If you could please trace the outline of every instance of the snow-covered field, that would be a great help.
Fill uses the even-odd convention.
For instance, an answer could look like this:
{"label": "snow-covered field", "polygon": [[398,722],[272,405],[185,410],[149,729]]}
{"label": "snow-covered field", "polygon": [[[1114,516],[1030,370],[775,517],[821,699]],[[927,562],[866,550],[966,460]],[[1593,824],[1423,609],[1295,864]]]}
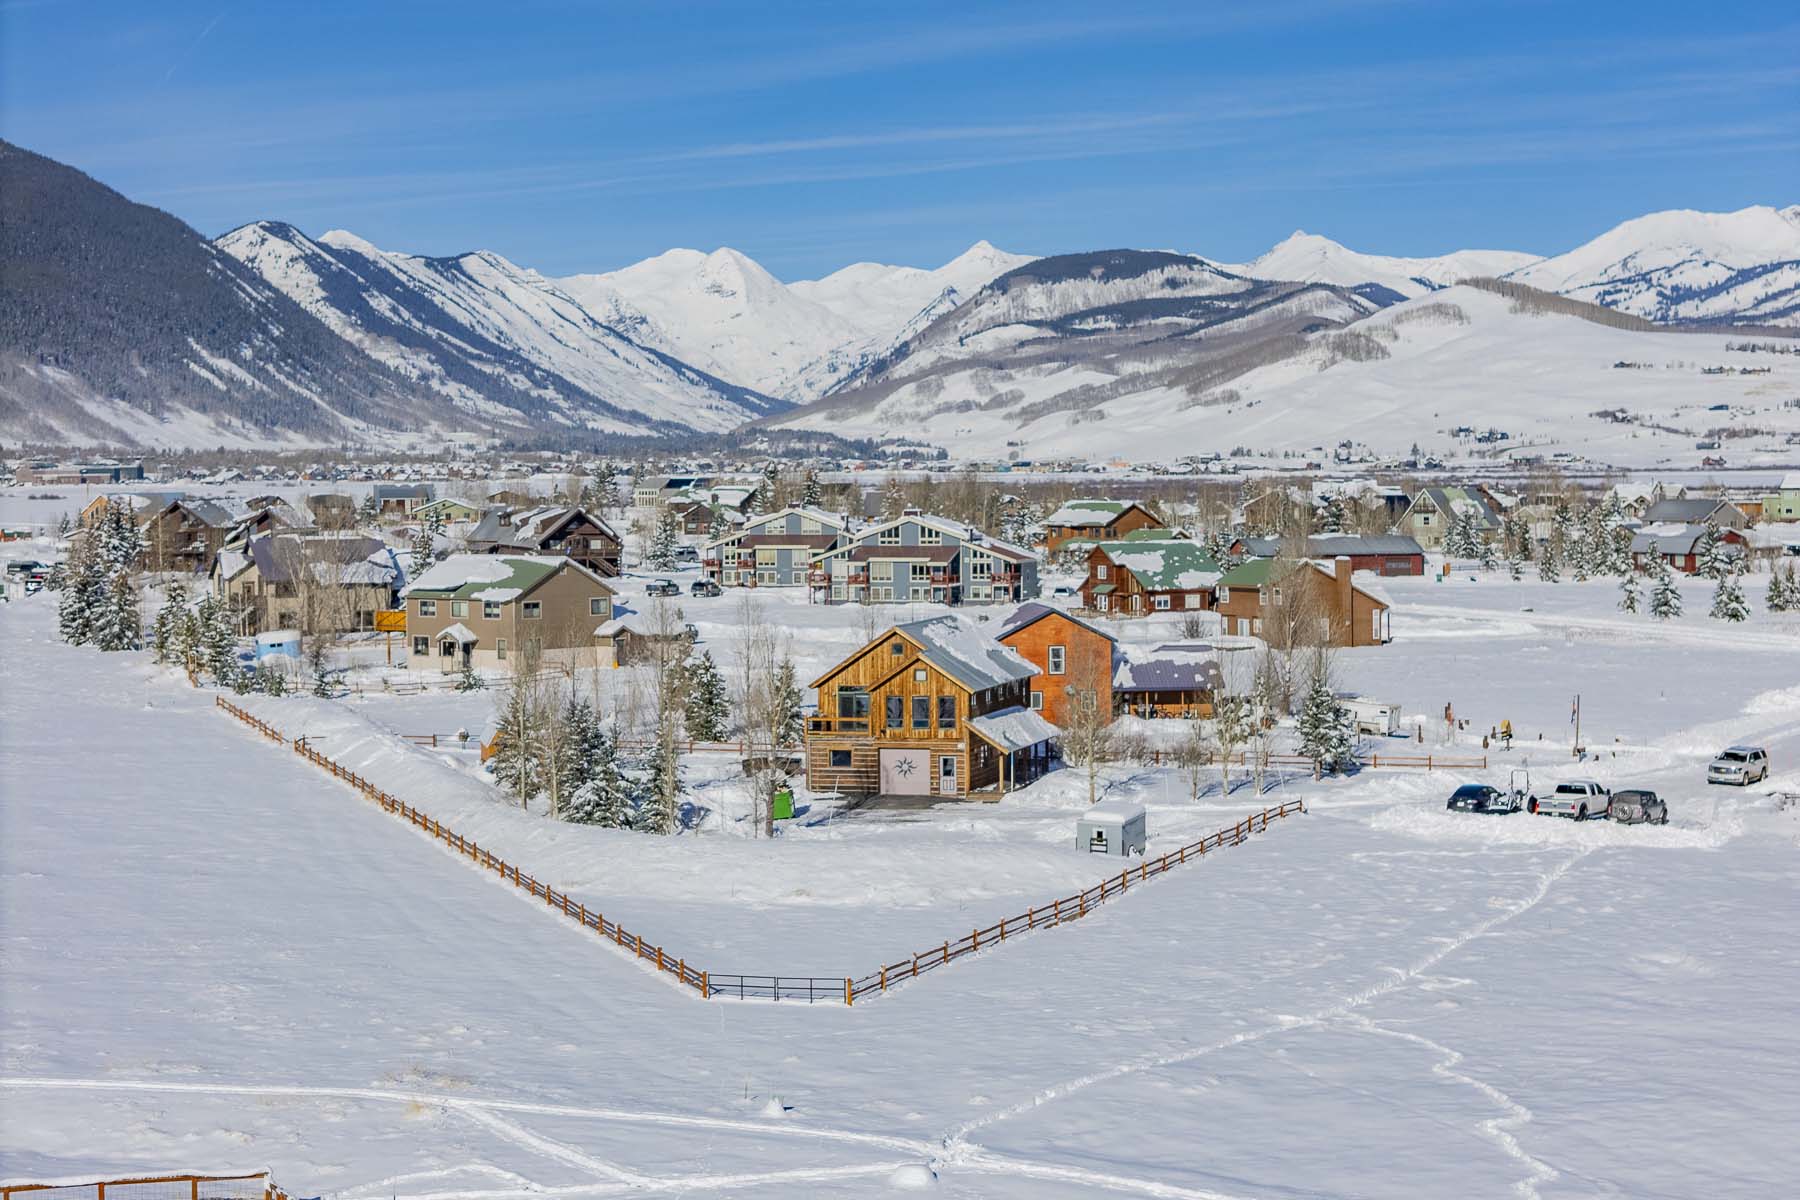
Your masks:
{"label": "snow-covered field", "polygon": [[[1425,717],[1428,750],[1480,755],[1479,732],[1510,717],[1518,748],[1490,754],[1490,780],[1527,761],[1536,787],[1579,773],[1660,790],[1673,812],[1664,829],[1445,814],[1442,798],[1469,774],[1374,772],[1340,781],[1285,780],[1271,799],[1305,797],[1311,813],[1147,886],[1074,925],[1025,938],[853,1007],[700,1000],[549,914],[212,708],[212,699],[133,656],[58,644],[45,596],[0,608],[0,1177],[15,1179],[268,1165],[297,1194],[482,1200],[539,1193],[862,1197],[920,1184],[957,1196],[1780,1196],[1800,1174],[1800,1034],[1794,1026],[1793,921],[1800,908],[1800,810],[1780,807],[1800,756],[1800,617],[1758,616],[1744,627],[1707,620],[1705,587],[1689,584],[1686,618],[1664,624],[1616,613],[1609,585],[1453,579],[1392,581],[1394,645],[1340,655],[1343,683]],[[729,819],[670,840],[559,825],[502,805],[463,754],[408,747],[391,734],[479,726],[491,693],[258,701],[260,713],[590,905],[717,971],[853,973],[1096,881],[1103,866],[1069,847],[1086,788],[1061,771],[997,805],[843,816],[821,801],[776,841],[751,840]],[[1149,806],[1153,854],[1264,806],[1246,787],[1193,799],[1175,772],[1118,765],[1105,786]],[[773,597],[806,678],[862,639],[861,614]],[[1740,793],[1704,786],[1706,757],[1736,739],[1768,745],[1777,775]],[[731,600],[683,601],[714,655],[728,662],[739,629]],[[730,764],[696,755],[686,767],[700,802],[731,810]],[[1579,691],[1590,762],[1570,761],[1569,701]],[[1452,746],[1439,733],[1446,700],[1471,724]],[[1148,621],[1114,627],[1134,643],[1172,632]]]}

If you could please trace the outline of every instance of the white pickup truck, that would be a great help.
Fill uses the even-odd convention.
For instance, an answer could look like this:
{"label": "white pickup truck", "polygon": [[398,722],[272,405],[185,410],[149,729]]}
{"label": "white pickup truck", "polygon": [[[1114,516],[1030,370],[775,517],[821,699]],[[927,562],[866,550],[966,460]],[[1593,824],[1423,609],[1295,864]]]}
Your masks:
{"label": "white pickup truck", "polygon": [[1596,781],[1578,779],[1559,782],[1547,797],[1532,797],[1529,803],[1530,811],[1540,815],[1564,816],[1579,820],[1602,817],[1610,813],[1611,793]]}

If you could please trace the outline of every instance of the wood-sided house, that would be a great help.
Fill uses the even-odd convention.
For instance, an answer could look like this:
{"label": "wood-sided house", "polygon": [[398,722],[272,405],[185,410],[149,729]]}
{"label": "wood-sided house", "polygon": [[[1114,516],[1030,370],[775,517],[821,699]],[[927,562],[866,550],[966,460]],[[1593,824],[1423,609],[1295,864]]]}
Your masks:
{"label": "wood-sided house", "polygon": [[1209,719],[1213,714],[1213,704],[1222,680],[1217,651],[1210,644],[1198,642],[1169,642],[1148,650],[1135,649],[1119,658],[1111,684],[1118,714],[1146,718]]}
{"label": "wood-sided house", "polygon": [[152,571],[204,574],[209,572],[213,561],[231,533],[249,513],[211,500],[178,498],[166,504],[144,523],[146,568]]}
{"label": "wood-sided house", "polygon": [[465,667],[507,668],[522,650],[538,651],[544,664],[609,666],[597,631],[613,618],[614,591],[598,573],[572,557],[460,553],[436,563],[402,589],[411,669],[453,673]]}
{"label": "wood-sided house", "polygon": [[601,576],[612,577],[621,572],[622,539],[604,518],[577,507],[547,505],[518,510],[499,507],[488,509],[466,538],[470,549],[479,553],[570,557]]}
{"label": "wood-sided house", "polygon": [[808,786],[814,790],[846,793],[965,797],[992,789],[997,796],[1047,767],[1059,729],[1028,707],[1031,681],[1038,668],[978,628],[952,615],[894,626],[816,679],[819,715],[809,719],[806,738]]}
{"label": "wood-sided house", "polygon": [[1340,558],[1327,565],[1315,561],[1262,558],[1240,563],[1220,576],[1215,588],[1215,603],[1227,634],[1258,636],[1266,640],[1348,647],[1380,645],[1390,641],[1387,601],[1372,590],[1373,583],[1357,585],[1349,558]]}
{"label": "wood-sided house", "polygon": [[846,543],[851,527],[848,516],[799,505],[748,519],[743,526],[706,543],[700,557],[705,574],[723,587],[748,586],[806,586],[818,557]]}
{"label": "wood-sided house", "polygon": [[1152,510],[1134,501],[1120,501],[1098,498],[1070,499],[1044,520],[1046,557],[1054,557],[1065,543],[1072,540],[1103,542],[1117,540],[1136,530],[1161,527],[1164,523]]}
{"label": "wood-sided house", "polygon": [[1030,680],[1029,707],[1057,726],[1066,726],[1072,709],[1071,691],[1077,687],[1096,691],[1102,712],[1113,712],[1113,679],[1119,655],[1114,637],[1060,609],[1036,602],[1022,604],[1001,626],[995,637],[1001,644],[1006,645],[1039,670]]}
{"label": "wood-sided house", "polygon": [[318,632],[304,627],[323,612],[307,613],[306,588],[330,588],[335,596],[329,610],[334,632],[373,630],[376,612],[391,608],[402,573],[395,553],[378,539],[357,535],[303,535],[295,533],[269,533],[253,538],[241,549],[223,548],[216,557],[212,573],[213,592],[226,601],[238,631],[246,636],[273,629],[301,629],[306,633]]}
{"label": "wood-sided house", "polygon": [[1079,589],[1084,609],[1119,616],[1142,616],[1153,612],[1210,610],[1213,606],[1213,588],[1223,569],[1200,545],[1188,539],[1155,540],[1134,538],[1095,546],[1087,556],[1088,575]]}

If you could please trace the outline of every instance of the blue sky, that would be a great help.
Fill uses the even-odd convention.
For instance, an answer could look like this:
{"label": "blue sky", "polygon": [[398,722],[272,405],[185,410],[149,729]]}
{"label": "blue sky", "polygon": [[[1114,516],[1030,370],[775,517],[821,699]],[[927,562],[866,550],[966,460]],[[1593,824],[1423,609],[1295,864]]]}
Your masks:
{"label": "blue sky", "polygon": [[1299,227],[1374,253],[1432,254],[1470,245],[1559,252],[1645,210],[1800,203],[1800,15],[1773,3],[1403,3],[1278,0],[1249,4],[647,4],[389,2],[289,4],[0,0],[0,136],[80,167],[131,197],[169,210],[210,235],[259,217],[287,220],[312,233],[346,227],[385,247],[439,255],[485,247],[551,274],[610,269],[674,246],[735,246],[791,280],[863,259],[934,266],[978,239],[1037,254],[1129,245],[1247,259]]}

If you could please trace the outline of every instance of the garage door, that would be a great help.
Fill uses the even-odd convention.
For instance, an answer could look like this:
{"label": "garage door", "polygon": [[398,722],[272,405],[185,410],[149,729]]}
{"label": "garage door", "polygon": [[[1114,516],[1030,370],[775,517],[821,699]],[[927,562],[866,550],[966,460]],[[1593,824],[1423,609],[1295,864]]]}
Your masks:
{"label": "garage door", "polygon": [[885,749],[880,749],[880,786],[882,794],[903,795],[931,795],[930,754],[922,749]]}

